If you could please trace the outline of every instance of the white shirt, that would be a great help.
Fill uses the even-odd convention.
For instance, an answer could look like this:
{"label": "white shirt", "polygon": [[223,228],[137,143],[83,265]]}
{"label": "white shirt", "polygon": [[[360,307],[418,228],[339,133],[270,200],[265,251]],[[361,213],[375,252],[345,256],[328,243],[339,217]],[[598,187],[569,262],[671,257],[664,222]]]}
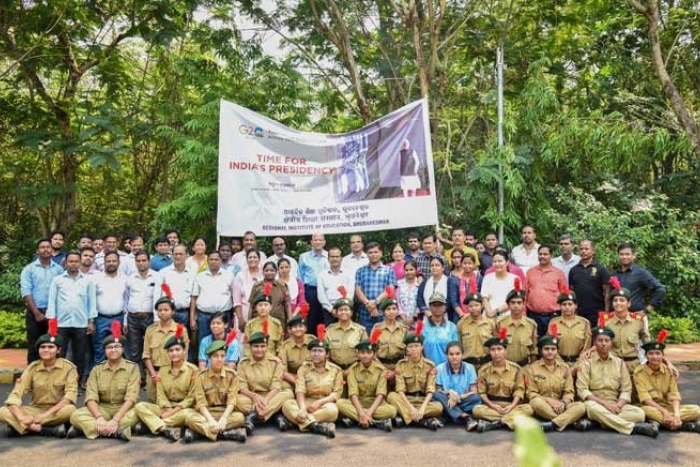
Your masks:
{"label": "white shirt", "polygon": [[356,272],[359,268],[369,264],[369,259],[366,253],[362,252],[360,256],[356,256],[352,253],[343,257],[341,264],[341,270],[342,270],[354,276]]}
{"label": "white shirt", "polygon": [[150,311],[154,313],[154,317],[157,318],[154,309],[154,303],[153,299],[156,282],[158,275],[157,271],[149,270],[145,278],[138,273],[127,277],[126,282],[126,307],[125,312],[130,313],[145,312]]}
{"label": "white shirt", "polygon": [[570,270],[577,264],[581,261],[581,257],[573,253],[571,257],[568,262],[561,256],[556,257],[552,261],[552,265],[558,268],[564,273],[568,285],[568,283]]}
{"label": "white shirt", "polygon": [[97,272],[93,277],[93,281],[96,287],[96,297],[97,311],[99,315],[110,316],[115,316],[124,312],[126,301],[126,277],[119,273],[112,277],[104,273]]}
{"label": "white shirt", "polygon": [[533,247],[528,253],[522,244],[515,246],[511,252],[511,258],[514,263],[523,270],[523,274],[526,274],[528,269],[539,264],[538,255],[539,244],[535,243]]}
{"label": "white shirt", "polygon": [[[498,279],[495,272],[485,274],[482,284],[481,292],[484,297],[488,297],[491,309],[494,310],[506,303],[506,298],[509,292],[514,289],[514,285],[516,276],[511,273],[507,273],[507,276],[503,279]],[[509,311],[500,314],[505,317],[511,313]]]}
{"label": "white shirt", "polygon": [[178,271],[173,265],[169,265],[161,270],[154,290],[154,303],[165,294],[162,289],[162,284],[165,283],[170,287],[173,299],[176,309],[190,308],[190,299],[197,273],[186,267],[182,271]]}
{"label": "white shirt", "polygon": [[[247,257],[247,252],[244,250],[238,252],[233,255],[229,262],[237,265],[243,270],[248,268]],[[261,251],[259,251],[260,257],[260,262],[259,264],[261,268],[267,260],[267,256]]]}
{"label": "white shirt", "polygon": [[206,313],[213,313],[232,309],[233,305],[233,288],[234,276],[228,271],[219,270],[214,276],[209,269],[197,275],[192,292],[192,296],[196,297],[196,306],[199,311]]}
{"label": "white shirt", "polygon": [[330,312],[335,302],[341,298],[341,293],[337,290],[340,285],[344,286],[347,292],[346,298],[353,300],[355,289],[355,274],[350,274],[341,268],[337,274],[328,269],[321,272],[317,278],[317,298],[324,309]]}
{"label": "white shirt", "polygon": [[[95,255],[95,260],[93,265],[100,271],[104,271],[104,259],[105,253],[101,252]],[[119,257],[120,263],[119,268],[119,272],[123,273],[124,268],[123,264],[124,260],[128,255],[124,251],[117,250]]]}

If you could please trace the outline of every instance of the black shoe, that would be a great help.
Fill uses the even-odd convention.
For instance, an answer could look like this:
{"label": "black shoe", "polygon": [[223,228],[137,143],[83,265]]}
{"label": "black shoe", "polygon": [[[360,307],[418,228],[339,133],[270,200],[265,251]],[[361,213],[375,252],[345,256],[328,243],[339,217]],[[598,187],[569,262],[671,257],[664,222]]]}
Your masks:
{"label": "black shoe", "polygon": [[575,430],[580,431],[587,431],[591,429],[592,427],[592,422],[587,418],[582,418],[575,422],[573,426]]}
{"label": "black shoe", "polygon": [[286,418],[283,414],[279,414],[275,417],[275,421],[278,428],[281,432],[284,432],[292,428],[293,428],[293,424],[288,420]]}
{"label": "black shoe", "polygon": [[219,435],[219,438],[224,440],[235,441],[245,443],[247,439],[247,430],[243,428],[239,428],[237,429],[233,429],[221,432]]}
{"label": "black shoe", "polygon": [[0,425],[0,439],[3,438],[11,438],[18,437],[21,435],[14,428],[8,425]]}
{"label": "black shoe", "polygon": [[392,419],[392,421],[394,428],[403,428],[406,426],[404,421],[402,417],[401,416],[397,416]]}
{"label": "black shoe", "polygon": [[347,417],[340,417],[338,420],[338,426],[342,428],[351,428],[355,426],[355,422],[351,419]]}
{"label": "black shoe", "polygon": [[479,420],[477,426],[477,432],[482,433],[493,430],[502,428],[502,425],[500,421],[495,421],[491,422],[482,420]]}
{"label": "black shoe", "polygon": [[372,420],[370,426],[384,431],[387,432],[391,432],[392,430],[392,426],[390,418],[385,420]]}
{"label": "black shoe", "polygon": [[542,430],[546,433],[549,432],[554,431],[555,427],[552,421],[542,421],[540,422]]}
{"label": "black shoe", "polygon": [[635,423],[633,429],[632,434],[637,434],[647,436],[654,438],[658,436],[659,432],[658,425],[652,422],[650,423]]}
{"label": "black shoe", "polygon": [[245,417],[244,426],[247,436],[251,436],[255,428],[255,423],[259,421],[260,419],[257,411],[253,410],[252,412]]}
{"label": "black shoe", "polygon": [[56,426],[46,427],[42,427],[39,433],[40,436],[51,437],[62,438],[66,438],[66,432],[65,428],[63,424],[60,424]]}
{"label": "black shoe", "polygon": [[321,423],[315,422],[308,426],[310,431],[314,433],[323,435],[329,438],[335,438],[335,423]]}
{"label": "black shoe", "polygon": [[201,435],[195,432],[189,428],[185,428],[184,434],[181,439],[181,443],[188,444],[195,440],[198,440],[203,438]]}
{"label": "black shoe", "polygon": [[700,422],[696,421],[692,422],[683,422],[681,426],[681,431],[689,432],[693,432],[700,433]]}
{"label": "black shoe", "polygon": [[115,431],[115,432],[108,436],[106,437],[118,439],[129,443],[131,435],[131,430],[130,426],[125,428],[120,428]]}
{"label": "black shoe", "polygon": [[83,432],[74,426],[71,425],[68,431],[67,432],[66,437],[70,439],[82,436],[84,436]]}
{"label": "black shoe", "polygon": [[166,426],[161,432],[162,435],[166,438],[174,442],[175,442],[181,439],[181,429],[177,427],[170,427]]}
{"label": "black shoe", "polygon": [[150,431],[148,427],[142,422],[137,422],[137,423],[132,430],[134,435],[145,435],[150,433]]}
{"label": "black shoe", "polygon": [[470,417],[466,419],[466,431],[471,432],[476,430],[478,426],[478,422],[472,418]]}
{"label": "black shoe", "polygon": [[417,425],[418,427],[430,429],[432,431],[437,431],[437,430],[440,426],[440,425],[439,421],[435,418],[424,418],[420,420],[419,421]]}

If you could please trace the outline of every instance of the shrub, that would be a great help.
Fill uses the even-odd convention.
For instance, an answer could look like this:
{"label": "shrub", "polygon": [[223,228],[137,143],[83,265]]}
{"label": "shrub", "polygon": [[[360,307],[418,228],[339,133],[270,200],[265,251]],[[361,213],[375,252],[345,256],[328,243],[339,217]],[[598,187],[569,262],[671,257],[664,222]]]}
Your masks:
{"label": "shrub", "polygon": [[685,343],[696,342],[698,337],[695,328],[694,322],[688,318],[678,318],[663,316],[654,316],[650,321],[650,331],[654,339],[661,329],[666,329],[669,334],[666,342],[680,344]]}
{"label": "shrub", "polygon": [[23,310],[18,310],[14,311],[0,311],[0,328],[3,332],[0,332],[0,348],[26,348],[26,332],[25,319]]}

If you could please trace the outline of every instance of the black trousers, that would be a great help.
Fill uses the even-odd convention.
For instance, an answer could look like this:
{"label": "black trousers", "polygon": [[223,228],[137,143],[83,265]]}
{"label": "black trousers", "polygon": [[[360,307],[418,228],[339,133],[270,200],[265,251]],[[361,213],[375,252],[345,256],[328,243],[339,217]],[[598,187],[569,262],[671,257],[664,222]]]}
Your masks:
{"label": "black trousers", "polygon": [[87,361],[88,351],[90,343],[87,332],[87,327],[83,328],[71,327],[59,327],[58,334],[63,338],[63,345],[61,349],[61,357],[65,358],[67,354],[69,347],[71,348],[71,361],[77,366],[79,378],[81,378],[85,370]]}
{"label": "black trousers", "polygon": [[556,312],[544,315],[532,312],[528,310],[527,317],[533,319],[537,324],[537,331],[539,338],[547,334],[550,320],[562,314],[560,312]]}
{"label": "black trousers", "polygon": [[307,332],[314,335],[317,335],[317,326],[320,324],[325,324],[324,312],[323,308],[318,299],[317,294],[317,286],[304,285],[304,291],[306,300],[309,304],[309,313],[307,319]]}
{"label": "black trousers", "polygon": [[[28,308],[25,315],[25,319],[27,342],[27,365],[39,359],[38,351],[36,348],[36,342],[40,336],[46,334],[48,331],[48,322],[45,318],[43,321],[37,322],[32,312]],[[39,311],[43,314],[45,314],[46,310],[45,308],[40,308]]]}
{"label": "black trousers", "polygon": [[151,313],[147,316],[136,316],[130,313],[127,317],[128,328],[127,339],[129,354],[129,360],[139,365],[143,382],[145,379],[145,369],[142,363],[142,357],[144,345],[144,339],[146,330],[154,321],[154,317]]}

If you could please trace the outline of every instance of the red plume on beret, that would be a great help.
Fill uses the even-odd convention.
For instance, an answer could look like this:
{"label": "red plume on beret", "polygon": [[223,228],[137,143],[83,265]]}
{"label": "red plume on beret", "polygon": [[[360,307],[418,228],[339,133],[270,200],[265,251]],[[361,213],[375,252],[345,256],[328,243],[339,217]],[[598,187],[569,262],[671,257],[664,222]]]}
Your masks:
{"label": "red plume on beret", "polygon": [[665,329],[661,329],[663,330],[660,330],[658,335],[657,338],[657,343],[659,344],[663,344],[665,340],[668,336],[668,331]]}
{"label": "red plume on beret", "polygon": [[476,274],[472,273],[472,274],[469,280],[469,295],[473,295],[477,293],[477,287]]}
{"label": "red plume on beret", "polygon": [[605,317],[603,313],[599,314],[598,323],[598,328],[601,329],[605,327]]}
{"label": "red plume on beret", "polygon": [[421,320],[419,320],[416,324],[415,331],[414,333],[416,337],[420,336],[422,333],[424,326],[424,322]]}
{"label": "red plume on beret", "polygon": [[337,288],[337,289],[342,298],[345,299],[347,296],[347,292],[346,288],[342,285]]}
{"label": "red plume on beret", "polygon": [[161,289],[164,295],[165,296],[169,299],[172,300],[173,297],[171,289],[167,283],[163,282],[161,285]]}
{"label": "red plume on beret", "polygon": [[517,275],[514,279],[514,289],[516,293],[518,293],[520,292],[522,287],[520,278]]}
{"label": "red plume on beret", "polygon": [[310,306],[308,302],[305,302],[300,305],[300,314],[303,319],[306,319],[308,315],[310,308]]}
{"label": "red plume on beret", "polygon": [[378,328],[375,328],[372,332],[371,336],[370,337],[370,344],[373,346],[377,344],[381,336],[382,330]]}
{"label": "red plume on beret", "polygon": [[269,335],[269,324],[268,319],[264,319],[262,322],[262,331],[263,335],[267,338]]}
{"label": "red plume on beret", "polygon": [[266,297],[270,297],[272,292],[272,283],[270,282],[265,282],[264,287],[264,292],[263,292]]}
{"label": "red plume on beret", "polygon": [[317,327],[317,335],[319,342],[321,342],[325,340],[326,328],[327,327],[323,324],[319,324]]}
{"label": "red plume on beret", "polygon": [[48,333],[50,337],[54,338],[57,336],[58,332],[58,323],[56,318],[53,318],[48,320]]}
{"label": "red plume on beret", "polygon": [[500,327],[498,331],[498,339],[501,341],[505,340],[507,337],[507,331],[508,331],[506,327]]}
{"label": "red plume on beret", "polygon": [[120,322],[115,320],[116,321],[112,321],[111,329],[113,337],[116,341],[121,339],[121,324]]}
{"label": "red plume on beret", "polygon": [[612,276],[609,282],[610,284],[613,288],[614,289],[618,291],[622,288],[621,284],[618,278],[614,276]]}
{"label": "red plume on beret", "polygon": [[387,296],[388,299],[393,300],[395,299],[395,288],[393,285],[389,285],[385,287],[385,292]]}
{"label": "red plume on beret", "polygon": [[182,339],[184,332],[185,328],[184,325],[180,324],[177,324],[175,332],[175,338],[179,340]]}
{"label": "red plume on beret", "polygon": [[556,323],[554,323],[550,325],[550,335],[554,337],[554,338],[558,338],[559,334],[558,327]]}
{"label": "red plume on beret", "polygon": [[567,284],[565,283],[561,283],[560,286],[560,293],[567,296],[571,293],[569,288]]}
{"label": "red plume on beret", "polygon": [[226,346],[229,346],[236,338],[237,334],[237,330],[234,328],[232,328],[227,335],[225,341]]}

